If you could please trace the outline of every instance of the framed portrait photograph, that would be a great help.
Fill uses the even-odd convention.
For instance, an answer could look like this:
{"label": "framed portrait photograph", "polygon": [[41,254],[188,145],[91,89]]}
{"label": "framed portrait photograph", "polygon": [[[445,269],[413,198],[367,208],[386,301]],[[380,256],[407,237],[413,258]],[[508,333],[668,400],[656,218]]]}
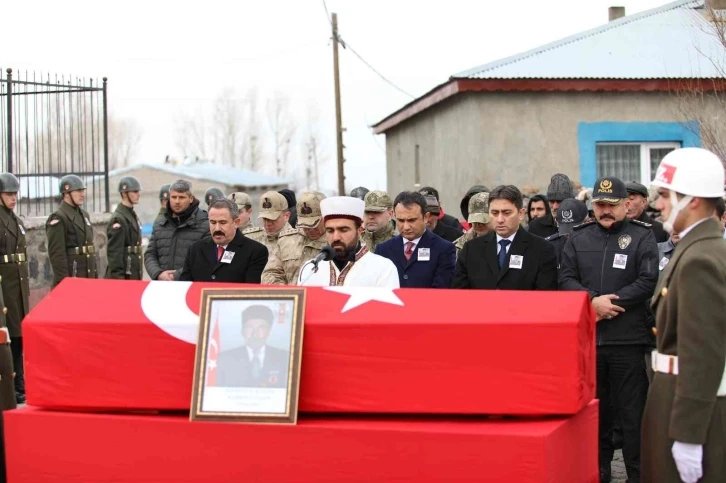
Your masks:
{"label": "framed portrait photograph", "polygon": [[227,420],[264,423],[296,423],[297,415],[305,304],[305,289],[206,289],[202,290],[199,335],[197,346],[190,418],[194,420]]}

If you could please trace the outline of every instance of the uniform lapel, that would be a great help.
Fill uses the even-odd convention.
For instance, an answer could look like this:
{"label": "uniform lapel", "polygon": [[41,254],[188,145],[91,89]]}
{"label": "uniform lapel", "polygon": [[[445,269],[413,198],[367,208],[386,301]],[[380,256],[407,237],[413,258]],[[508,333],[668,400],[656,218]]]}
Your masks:
{"label": "uniform lapel", "polygon": [[72,221],[73,223],[83,236],[78,237],[79,243],[85,243],[86,224],[83,216],[79,210],[72,207],[67,203],[64,200],[61,204],[61,208]]}
{"label": "uniform lapel", "polygon": [[[507,261],[513,255],[519,255],[523,256],[527,248],[529,240],[529,234],[524,230],[521,227],[517,232],[508,252]],[[505,263],[503,270],[499,274],[497,281],[498,283],[509,270],[509,264]],[[521,267],[520,271],[525,267]],[[497,267],[498,265],[498,258],[497,260]]]}
{"label": "uniform lapel", "polygon": [[[135,231],[138,235],[140,231],[139,221],[134,215],[134,213],[132,209],[125,206],[126,205],[122,205],[122,211],[123,215],[126,219],[131,227],[133,231]],[[137,239],[141,237],[137,237]]]}
{"label": "uniform lapel", "polygon": [[13,236],[17,241],[18,237],[18,224],[15,219],[13,214],[10,211],[3,207],[4,208],[0,208],[0,216],[2,219],[8,230]]}

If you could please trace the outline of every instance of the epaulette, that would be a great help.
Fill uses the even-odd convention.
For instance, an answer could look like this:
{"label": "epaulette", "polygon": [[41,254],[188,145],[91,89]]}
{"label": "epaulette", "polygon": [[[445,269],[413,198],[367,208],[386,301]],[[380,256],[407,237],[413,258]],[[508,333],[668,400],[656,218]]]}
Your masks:
{"label": "epaulette", "polygon": [[653,225],[648,223],[646,223],[636,219],[632,219],[631,222],[646,228],[652,228]]}
{"label": "epaulette", "polygon": [[565,235],[562,235],[564,234],[558,232],[545,238],[546,241],[553,241]]}
{"label": "epaulette", "polygon": [[261,227],[250,227],[242,231],[243,234],[246,234],[259,232],[263,230]]}
{"label": "epaulette", "polygon": [[279,233],[278,237],[286,236],[291,235],[299,234],[299,231],[295,228],[290,228],[285,230],[284,230]]}
{"label": "epaulette", "polygon": [[574,228],[573,226],[573,230],[577,230],[581,229],[585,227],[591,226],[596,223],[595,220],[593,220],[586,222],[575,226]]}

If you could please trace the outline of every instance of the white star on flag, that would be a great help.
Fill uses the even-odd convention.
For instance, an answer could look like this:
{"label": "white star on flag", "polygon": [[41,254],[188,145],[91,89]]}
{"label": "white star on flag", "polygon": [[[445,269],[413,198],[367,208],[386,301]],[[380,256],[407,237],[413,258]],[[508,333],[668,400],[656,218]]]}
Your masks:
{"label": "white star on flag", "polygon": [[349,298],[342,309],[341,313],[345,312],[370,301],[378,301],[395,305],[404,306],[404,304],[391,288],[365,287],[328,286],[323,289],[349,295]]}

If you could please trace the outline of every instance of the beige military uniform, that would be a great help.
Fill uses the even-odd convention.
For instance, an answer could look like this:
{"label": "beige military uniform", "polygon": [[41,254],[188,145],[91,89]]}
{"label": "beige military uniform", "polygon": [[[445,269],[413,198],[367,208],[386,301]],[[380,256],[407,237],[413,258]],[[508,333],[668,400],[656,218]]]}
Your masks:
{"label": "beige military uniform", "polygon": [[[326,236],[321,236],[315,240],[310,239],[302,230],[291,229],[280,232],[276,247],[270,251],[268,262],[262,274],[262,284],[277,284],[296,285],[301,268],[306,262],[315,258],[327,243]],[[326,197],[322,194],[313,192],[304,192],[297,201],[298,227],[311,229],[317,227],[321,220],[320,201]]]}
{"label": "beige military uniform", "polygon": [[[237,205],[240,211],[244,209],[245,211],[250,209],[252,204],[251,198],[247,193],[241,192],[235,192],[230,194],[227,198],[230,202],[231,201]],[[250,228],[254,228],[255,226],[249,218],[248,221],[243,224],[240,224],[239,231],[243,233]]]}

